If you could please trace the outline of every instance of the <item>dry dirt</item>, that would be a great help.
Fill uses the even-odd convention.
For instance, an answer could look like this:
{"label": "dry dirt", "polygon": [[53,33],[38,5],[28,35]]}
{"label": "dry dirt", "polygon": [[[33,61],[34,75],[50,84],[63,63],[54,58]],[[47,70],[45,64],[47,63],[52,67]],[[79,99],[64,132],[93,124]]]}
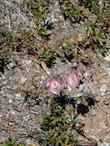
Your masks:
{"label": "dry dirt", "polygon": [[[40,127],[39,124],[43,115],[48,111],[48,106],[46,102],[45,95],[48,94],[48,91],[44,91],[39,98],[35,100],[27,97],[27,101],[24,102],[25,96],[32,91],[34,92],[34,89],[37,93],[37,84],[41,84],[48,76],[44,70],[38,65],[35,57],[14,52],[13,53],[10,59],[10,63],[5,67],[4,74],[0,72],[0,141],[2,141],[8,137],[8,136],[13,135],[23,140],[31,139],[35,140],[31,136],[36,131],[40,131]],[[89,50],[85,50],[84,55],[91,59],[89,60],[92,62],[90,66],[84,66],[81,62],[80,66],[84,68],[86,72],[84,82],[78,89],[71,94],[71,96],[77,95],[75,96],[78,97],[87,94],[92,94],[96,102],[94,106],[91,106],[88,112],[83,116],[80,113],[79,117],[85,125],[84,130],[86,134],[98,141],[99,146],[110,146],[110,53],[109,51],[107,57],[102,57],[99,53],[95,54]],[[55,24],[55,28],[53,33],[51,36],[51,41],[55,40],[53,46],[54,48],[57,42],[60,38],[60,40],[66,36],[72,34],[72,41],[76,41],[79,36],[85,37],[84,31],[79,23],[74,31],[73,27],[67,22],[65,23],[64,19],[59,9],[58,1],[52,3],[50,9],[53,8],[50,15],[52,20]],[[6,16],[3,10],[5,11],[4,7],[12,10],[12,3],[16,8],[16,4],[10,0],[11,4],[9,8],[7,5],[9,4],[7,0],[5,0],[5,7],[4,5],[4,1],[0,1],[0,6],[2,6],[1,13],[3,14],[0,18],[5,21],[0,22],[2,26],[5,24],[7,28],[11,31],[13,28],[18,29],[18,27],[22,29],[30,27],[30,23],[29,16],[27,18],[26,15],[27,15],[26,11],[22,12],[22,7],[18,7],[22,15],[17,14],[18,10],[14,11],[13,10],[13,14],[16,18],[11,15],[12,23],[8,22],[9,18],[2,19]],[[70,63],[66,62],[66,63],[62,62],[59,58],[57,58],[55,66],[49,71],[53,74],[67,73],[75,64],[74,62]],[[31,23],[33,31],[34,22]],[[17,25],[14,23],[17,18]],[[24,25],[21,25],[21,21],[22,21]],[[22,4],[22,0],[21,3],[17,3],[18,4]],[[31,17],[31,14],[27,14]],[[12,14],[12,12],[8,11],[9,12]]]}

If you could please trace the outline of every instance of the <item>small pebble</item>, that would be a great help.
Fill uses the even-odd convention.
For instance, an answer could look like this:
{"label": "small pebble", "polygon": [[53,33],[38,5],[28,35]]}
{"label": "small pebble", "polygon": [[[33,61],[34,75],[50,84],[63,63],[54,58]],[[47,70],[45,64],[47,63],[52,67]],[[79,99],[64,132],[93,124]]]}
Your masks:
{"label": "small pebble", "polygon": [[106,70],[109,77],[110,77],[110,68],[107,68]]}
{"label": "small pebble", "polygon": [[84,85],[80,85],[78,89],[78,92],[82,92],[84,89]]}
{"label": "small pebble", "polygon": [[11,114],[14,115],[16,114],[15,111],[10,111]]}
{"label": "small pebble", "polygon": [[22,76],[21,77],[21,82],[22,84],[26,82],[27,78],[26,78]]}
{"label": "small pebble", "polygon": [[110,143],[106,142],[105,141],[103,146],[110,146]]}
{"label": "small pebble", "polygon": [[110,62],[110,55],[109,55],[105,57],[104,60],[108,62]]}
{"label": "small pebble", "polygon": [[21,94],[19,93],[15,93],[15,96],[19,98],[21,97]]}
{"label": "small pebble", "polygon": [[103,142],[104,146],[110,146],[110,137],[109,136],[105,137],[105,138]]}
{"label": "small pebble", "polygon": [[7,67],[10,71],[13,67],[14,69],[15,64],[12,62],[8,64]]}
{"label": "small pebble", "polygon": [[40,146],[36,141],[36,143],[29,139],[28,138],[25,142],[25,145],[28,146]]}
{"label": "small pebble", "polygon": [[108,89],[107,85],[105,84],[100,87],[100,91],[103,93],[106,93]]}
{"label": "small pebble", "polygon": [[12,103],[12,99],[9,99],[9,103],[11,104]]}
{"label": "small pebble", "polygon": [[77,97],[80,97],[84,95],[84,94],[85,93],[81,92],[77,94]]}
{"label": "small pebble", "polygon": [[103,102],[105,105],[109,105],[110,102],[108,98],[105,98]]}
{"label": "small pebble", "polygon": [[27,60],[24,62],[28,65],[29,65],[33,62],[31,60]]}

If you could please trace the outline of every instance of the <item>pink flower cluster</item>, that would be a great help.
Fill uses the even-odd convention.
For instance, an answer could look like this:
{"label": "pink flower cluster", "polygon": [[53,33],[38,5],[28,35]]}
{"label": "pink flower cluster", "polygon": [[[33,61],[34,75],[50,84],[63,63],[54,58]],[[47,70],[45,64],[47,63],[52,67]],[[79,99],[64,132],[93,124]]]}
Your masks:
{"label": "pink flower cluster", "polygon": [[50,78],[47,80],[47,84],[46,85],[48,90],[53,93],[56,94],[61,94],[59,93],[65,89],[67,89],[71,91],[77,87],[79,86],[80,82],[81,78],[82,80],[82,75],[80,71],[73,71],[65,77],[58,77]]}

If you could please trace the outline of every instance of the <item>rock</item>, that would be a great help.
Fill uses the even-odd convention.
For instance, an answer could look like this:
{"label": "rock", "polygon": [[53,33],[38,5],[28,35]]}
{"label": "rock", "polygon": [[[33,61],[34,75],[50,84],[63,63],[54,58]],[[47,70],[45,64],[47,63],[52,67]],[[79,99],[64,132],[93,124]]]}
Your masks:
{"label": "rock", "polygon": [[26,81],[28,79],[23,76],[21,76],[21,82],[20,80],[21,84],[24,84]]}
{"label": "rock", "polygon": [[28,146],[41,146],[37,143],[39,142],[33,142],[33,140],[28,139],[25,141],[25,145]]}
{"label": "rock", "polygon": [[109,98],[105,98],[103,101],[103,102],[105,105],[109,105],[110,103],[110,102]]}
{"label": "rock", "polygon": [[11,111],[10,112],[11,115],[15,115],[17,113],[13,110]]}
{"label": "rock", "polygon": [[84,85],[81,84],[78,89],[78,92],[82,92],[84,89]]}
{"label": "rock", "polygon": [[1,133],[0,134],[0,146],[4,146],[1,144],[2,143],[7,139],[6,132],[4,131]]}
{"label": "rock", "polygon": [[12,99],[9,99],[9,104],[11,104],[13,102]]}
{"label": "rock", "polygon": [[104,59],[105,61],[110,62],[110,55],[107,55]]}
{"label": "rock", "polygon": [[108,89],[107,85],[105,84],[103,84],[100,88],[101,93],[106,93]]}
{"label": "rock", "polygon": [[107,68],[106,70],[109,77],[110,77],[110,68]]}
{"label": "rock", "polygon": [[77,97],[80,97],[84,95],[84,94],[85,93],[81,92],[77,94]]}
{"label": "rock", "polygon": [[14,62],[10,62],[7,66],[8,71],[9,70],[13,69],[16,65]]}
{"label": "rock", "polygon": [[15,93],[15,96],[19,98],[21,97],[21,94],[19,93]]}
{"label": "rock", "polygon": [[103,141],[104,146],[110,146],[110,136],[106,136]]}
{"label": "rock", "polygon": [[84,95],[84,85],[81,84],[77,90],[76,88],[77,92],[77,95],[75,96],[80,97]]}
{"label": "rock", "polygon": [[104,141],[103,146],[110,146],[110,143],[106,142],[105,143]]}
{"label": "rock", "polygon": [[99,142],[96,144],[99,146],[107,146],[105,143]]}

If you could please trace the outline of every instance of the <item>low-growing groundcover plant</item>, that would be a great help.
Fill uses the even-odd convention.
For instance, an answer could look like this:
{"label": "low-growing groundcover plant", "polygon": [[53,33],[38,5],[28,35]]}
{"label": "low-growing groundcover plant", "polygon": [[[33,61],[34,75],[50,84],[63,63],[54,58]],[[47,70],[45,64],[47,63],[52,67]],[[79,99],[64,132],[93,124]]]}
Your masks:
{"label": "low-growing groundcover plant", "polygon": [[79,143],[78,138],[77,138],[79,135],[84,137],[87,142],[88,146],[89,146],[90,143],[90,146],[97,146],[96,142],[92,141],[93,140],[89,138],[85,136],[85,135],[82,128],[83,128],[83,123],[82,125],[80,121],[78,118],[77,106],[73,98],[71,102],[70,103],[67,99],[67,96],[65,95],[60,95],[62,96],[57,96],[50,98],[49,96],[50,104],[50,111],[46,114],[45,115],[42,120],[41,125],[42,133],[42,137],[39,141],[39,142],[41,145],[42,146],[84,146],[83,144]]}
{"label": "low-growing groundcover plant", "polygon": [[[90,48],[95,51],[97,50],[103,55],[101,56],[105,56],[108,51],[108,47],[106,45],[106,39],[109,38],[107,31],[109,27],[110,13],[110,2],[107,0],[103,1],[97,0],[80,0],[76,1],[72,0],[65,1],[67,0],[60,0],[60,4],[62,13],[63,14],[65,19],[69,19],[73,24],[73,28],[74,26],[74,24],[77,23],[81,24],[82,23],[86,31],[87,35],[87,38],[84,43],[83,41],[81,44],[81,46],[82,44],[84,49],[89,48]],[[85,45],[87,42],[87,46]]]}
{"label": "low-growing groundcover plant", "polygon": [[43,139],[41,143],[42,146],[75,146],[76,140],[76,138],[74,136],[74,131],[72,127],[73,125],[71,117],[68,117],[70,116],[66,114],[63,106],[59,104],[54,101],[52,101],[50,109],[50,113],[46,114],[43,119],[41,124],[41,128],[43,131]]}
{"label": "low-growing groundcover plant", "polygon": [[39,35],[44,36],[45,38],[47,37],[48,39],[48,37],[51,33],[51,29],[53,28],[52,24],[53,25],[48,18],[49,9],[47,8],[49,8],[49,4],[48,0],[44,0],[46,1],[42,0],[41,1],[35,0],[37,1],[32,0],[28,0],[27,2],[27,6],[28,8],[31,12],[35,19],[36,23],[36,27]]}
{"label": "low-growing groundcover plant", "polygon": [[4,141],[6,142],[1,143],[0,146],[24,146],[24,144],[19,141],[16,137],[12,136],[10,137],[6,140]]}
{"label": "low-growing groundcover plant", "polygon": [[47,48],[45,49],[44,47],[44,49],[41,55],[40,54],[40,59],[45,62],[47,67],[49,68],[53,67],[51,66],[54,65],[54,61],[55,59],[54,54],[51,50],[53,49],[51,48]]}

